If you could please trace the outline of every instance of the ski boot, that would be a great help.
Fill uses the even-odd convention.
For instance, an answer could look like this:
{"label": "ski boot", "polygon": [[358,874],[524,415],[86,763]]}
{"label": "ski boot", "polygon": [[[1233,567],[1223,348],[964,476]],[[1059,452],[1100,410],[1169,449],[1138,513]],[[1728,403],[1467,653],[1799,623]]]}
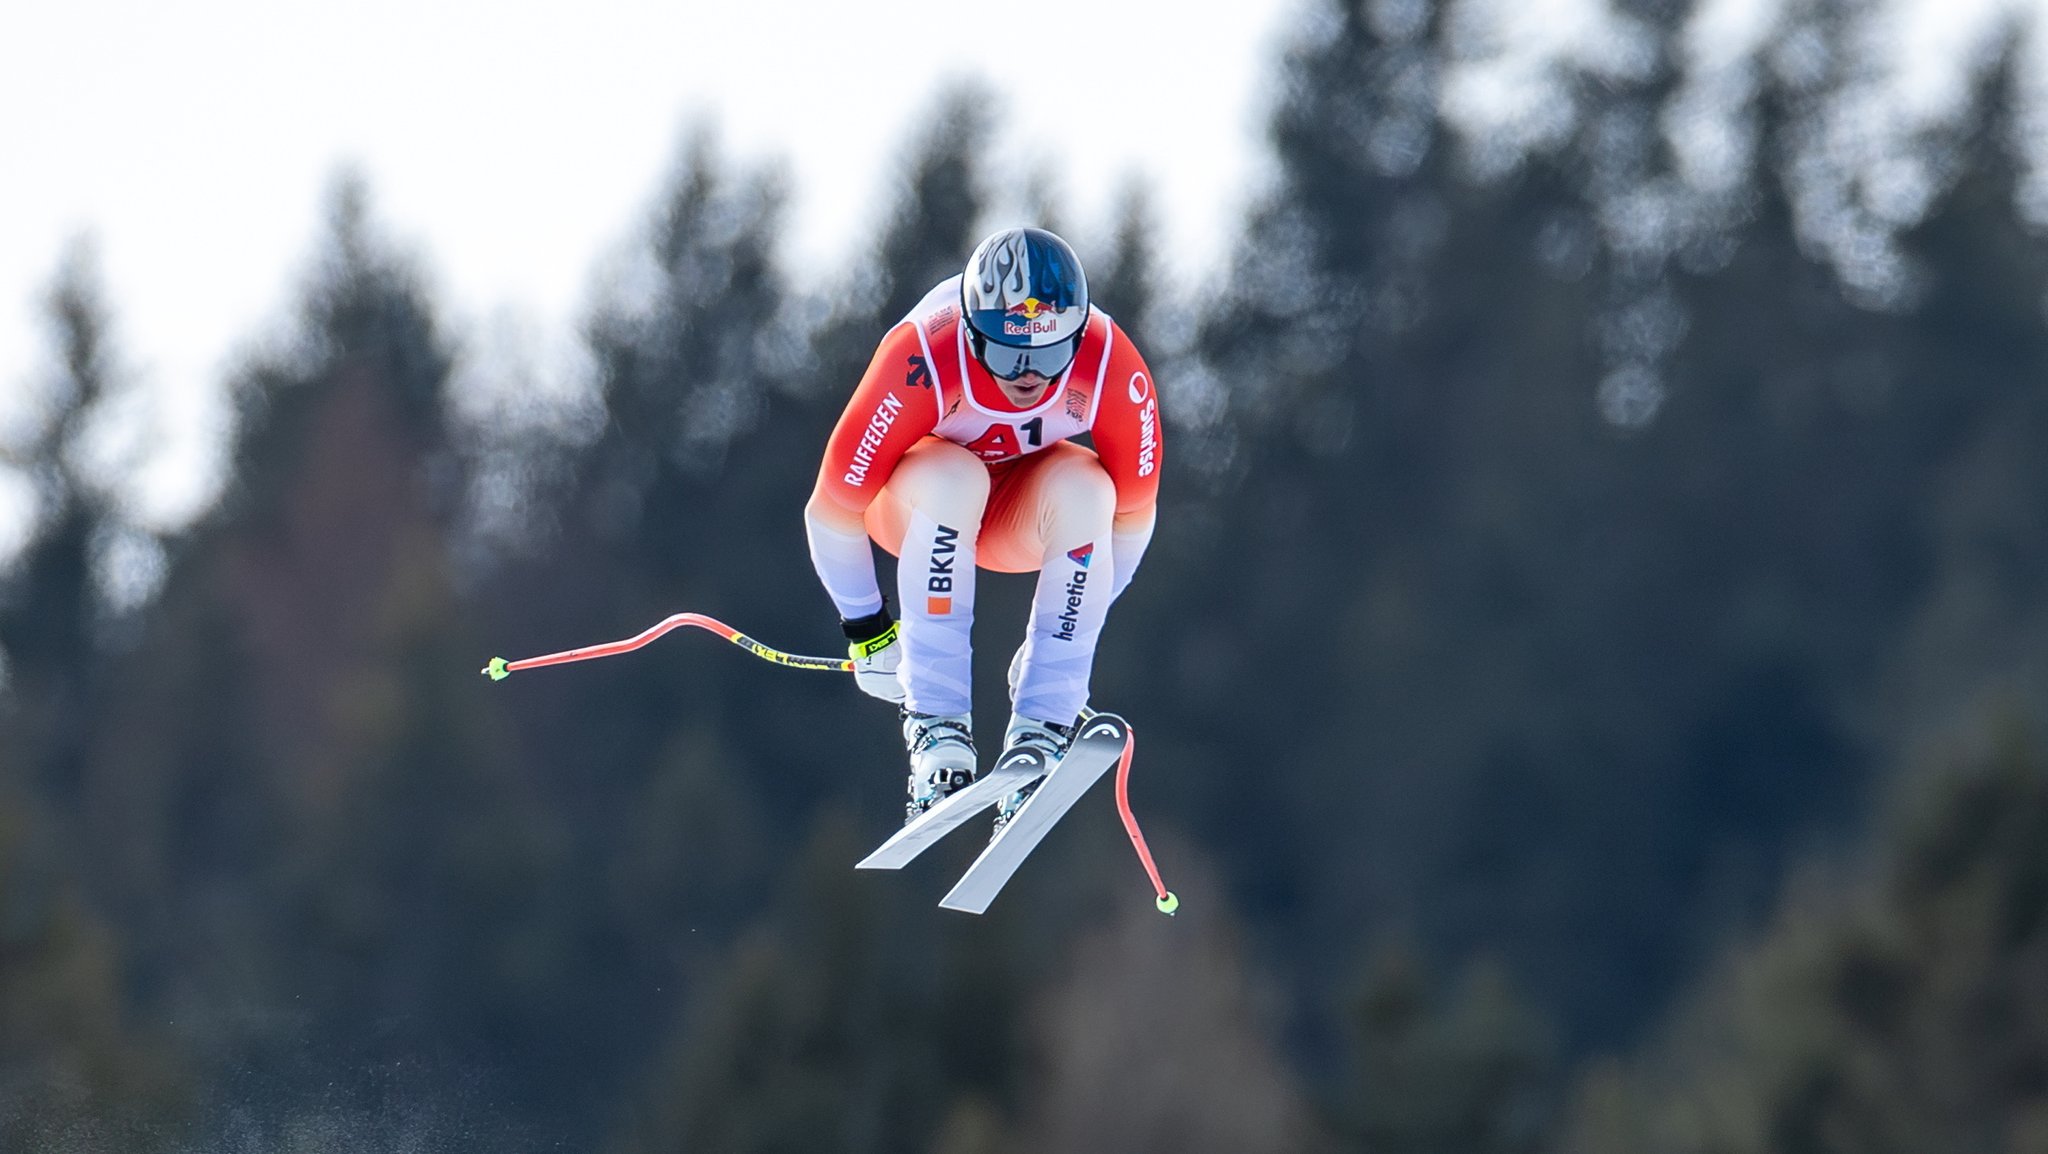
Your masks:
{"label": "ski boot", "polygon": [[[1043,770],[1049,772],[1065,753],[1074,731],[1074,725],[1058,725],[1013,714],[1006,732],[1004,749],[996,762],[999,766],[1019,755],[1035,756],[1042,762]],[[992,833],[992,839],[1001,833],[1044,779],[1042,775],[1005,797],[998,805]]]}
{"label": "ski boot", "polygon": [[977,776],[978,761],[972,735],[971,718],[965,715],[945,716],[917,713],[905,709],[903,713],[903,733],[910,759],[906,825],[951,793],[972,783]]}

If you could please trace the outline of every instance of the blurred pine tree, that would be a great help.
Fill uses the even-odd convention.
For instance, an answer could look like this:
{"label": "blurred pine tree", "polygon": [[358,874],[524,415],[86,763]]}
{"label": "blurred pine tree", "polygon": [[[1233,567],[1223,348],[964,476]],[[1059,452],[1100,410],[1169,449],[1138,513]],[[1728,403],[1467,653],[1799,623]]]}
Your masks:
{"label": "blurred pine tree", "polygon": [[[376,233],[360,180],[337,182],[323,239],[289,339],[257,355],[233,385],[239,416],[227,498],[183,539],[134,659],[122,666],[88,757],[82,831],[101,850],[93,872],[133,932],[149,1012],[183,1024],[179,1039],[211,1084],[213,1109],[285,1117],[305,1094],[378,1094],[380,1063],[454,1040],[518,1036],[558,1010],[532,993],[550,978],[548,907],[534,902],[554,837],[489,700],[454,690],[448,671],[473,666],[479,648],[458,610],[444,540],[463,481],[444,437],[443,393],[453,359],[416,271]],[[437,1071],[441,1078],[530,1076],[507,1050],[475,1070]],[[235,1102],[228,1071],[262,1070],[242,1087],[261,1103]]]}
{"label": "blurred pine tree", "polygon": [[2048,1110],[2048,905],[2048,762],[2034,733],[2009,725],[1985,752],[1970,752],[1971,739],[1942,755],[1950,764],[1901,794],[1889,832],[1876,842],[1870,882],[1817,882],[1782,906],[1767,935],[1733,952],[1691,998],[1664,1038],[1628,1063],[1597,1067],[1583,1079],[1573,1120],[1558,1149],[1579,1154],[1878,1154],[1940,1150],[1968,1154],[2040,1149]]}
{"label": "blurred pine tree", "polygon": [[96,252],[82,240],[69,247],[46,301],[60,375],[39,431],[18,455],[39,488],[40,516],[28,548],[0,578],[0,647],[7,655],[9,678],[0,692],[0,1150],[10,1154],[93,1148],[148,1151],[167,1147],[167,1126],[189,1111],[194,1088],[165,1040],[139,1028],[127,993],[129,944],[91,901],[80,877],[92,854],[78,842],[75,815],[82,763],[114,657],[101,647],[109,609],[95,577],[95,553],[122,520],[105,479],[88,469],[90,430],[120,386]]}

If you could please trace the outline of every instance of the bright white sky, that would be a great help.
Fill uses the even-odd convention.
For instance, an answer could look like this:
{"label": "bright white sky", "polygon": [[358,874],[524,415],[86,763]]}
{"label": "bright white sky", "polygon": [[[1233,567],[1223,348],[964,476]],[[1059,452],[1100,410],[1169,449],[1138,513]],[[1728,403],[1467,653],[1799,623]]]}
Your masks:
{"label": "bright white sky", "polygon": [[563,333],[576,319],[598,259],[630,236],[673,162],[685,127],[708,118],[742,159],[786,158],[797,180],[790,252],[838,272],[878,218],[886,174],[943,81],[976,75],[1001,96],[1002,167],[1052,166],[1069,221],[1083,238],[1100,230],[1115,188],[1132,171],[1149,175],[1182,272],[1197,273],[1214,263],[1258,163],[1265,88],[1292,0],[1235,0],[1201,7],[1135,0],[1025,6],[922,0],[583,0],[367,0],[319,5],[288,0],[69,0],[11,11],[0,38],[0,356],[0,433],[49,357],[38,304],[68,238],[88,229],[97,239],[124,361],[152,387],[167,447],[148,501],[160,519],[175,520],[200,497],[214,392],[234,351],[275,327],[318,231],[322,191],[344,160],[367,172],[379,220],[425,253],[457,325],[510,316]]}
{"label": "bright white sky", "polygon": [[[318,231],[323,190],[343,162],[367,173],[379,222],[425,254],[457,333],[516,335],[529,350],[566,347],[599,261],[632,237],[693,122],[716,122],[730,151],[747,160],[785,159],[797,182],[788,254],[824,275],[840,272],[877,222],[888,174],[939,87],[972,76],[1000,95],[999,170],[1047,169],[1082,251],[1103,231],[1111,196],[1132,172],[1152,179],[1174,270],[1186,284],[1215,268],[1265,164],[1266,87],[1290,22],[1311,0],[1234,0],[1197,6],[1133,0],[1012,8],[961,0],[583,0],[366,0],[316,5],[297,0],[71,0],[15,7],[0,27],[0,449],[49,357],[39,306],[66,240],[85,230],[97,237],[123,365],[143,383],[148,404],[125,423],[154,437],[138,510],[157,525],[175,525],[210,496],[222,413],[217,388],[237,349],[276,330]],[[1895,160],[1904,140],[1962,102],[1967,78],[2002,20],[2041,18],[2048,0],[1879,0],[1858,51],[1884,79],[1826,120],[1841,178],[1863,173],[1907,210],[1930,184]],[[1642,34],[1606,0],[1445,0],[1469,40],[1444,88],[1446,118],[1464,131],[1522,124],[1523,147],[1544,137],[1543,111],[1569,102],[1562,69],[1626,75],[1642,65]],[[1765,47],[1785,0],[1697,0],[1686,72],[1705,110],[1680,144],[1720,164],[1739,133],[1705,131],[1747,99],[1739,61]],[[29,486],[0,468],[0,564],[26,532]],[[2048,124],[2048,34],[2030,38],[2033,116]],[[1420,10],[1399,0],[1381,0],[1382,19]],[[2034,178],[2048,220],[2048,167]]]}

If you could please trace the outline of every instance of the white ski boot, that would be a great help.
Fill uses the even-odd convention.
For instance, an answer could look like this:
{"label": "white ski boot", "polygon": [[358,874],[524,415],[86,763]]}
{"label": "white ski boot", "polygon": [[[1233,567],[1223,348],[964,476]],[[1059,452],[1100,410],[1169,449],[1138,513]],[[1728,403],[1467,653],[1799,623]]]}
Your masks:
{"label": "white ski boot", "polygon": [[973,740],[971,718],[965,715],[949,716],[923,714],[904,710],[903,715],[903,733],[910,759],[906,824],[955,791],[972,783],[977,776],[978,762]]}
{"label": "white ski boot", "polygon": [[999,835],[1043,780],[1042,774],[1051,770],[1065,753],[1074,731],[1074,725],[1058,725],[1028,718],[1013,713],[1006,732],[1004,750],[997,760],[999,766],[1015,757],[1037,755],[1042,775],[1004,798],[998,805],[991,838]]}

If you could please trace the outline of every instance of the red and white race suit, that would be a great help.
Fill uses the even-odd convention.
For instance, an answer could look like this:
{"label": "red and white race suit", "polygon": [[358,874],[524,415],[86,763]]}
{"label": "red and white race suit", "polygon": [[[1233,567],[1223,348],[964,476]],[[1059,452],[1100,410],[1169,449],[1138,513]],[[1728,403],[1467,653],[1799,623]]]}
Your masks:
{"label": "red and white race suit", "polygon": [[[960,277],[937,285],[883,340],[828,442],[806,518],[811,554],[821,581],[844,618],[867,616],[883,606],[870,539],[896,555],[903,655],[899,671],[909,709],[952,716],[971,712],[970,641],[976,570],[1041,573],[1012,688],[1014,708],[1025,717],[1065,724],[1086,704],[1095,644],[1108,607],[1127,586],[1151,537],[1163,455],[1156,386],[1142,357],[1109,316],[1094,309],[1072,364],[1029,409],[1015,406],[971,353],[960,315]],[[1084,433],[1093,441],[1093,451],[1071,441]]]}

